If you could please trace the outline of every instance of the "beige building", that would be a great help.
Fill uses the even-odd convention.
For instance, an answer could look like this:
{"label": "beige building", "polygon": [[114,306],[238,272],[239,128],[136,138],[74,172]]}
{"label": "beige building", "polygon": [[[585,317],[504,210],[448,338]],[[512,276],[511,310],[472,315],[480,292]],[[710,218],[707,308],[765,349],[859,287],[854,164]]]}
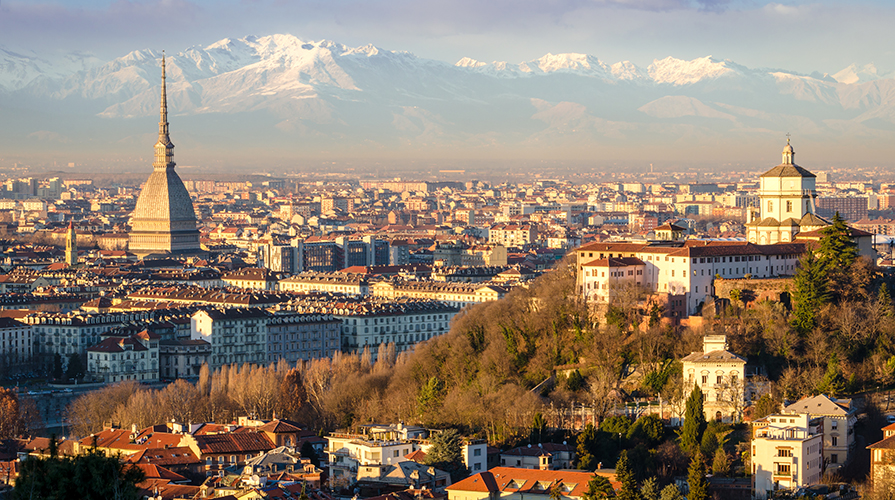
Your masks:
{"label": "beige building", "polygon": [[753,423],[753,433],[751,457],[754,499],[767,499],[770,492],[781,489],[792,489],[813,484],[819,483],[823,473],[823,418],[811,419],[808,414],[777,414],[768,416]]}
{"label": "beige building", "polygon": [[811,397],[806,397],[784,408],[782,413],[793,414],[805,413],[809,415],[811,419],[822,417],[824,441],[823,451],[826,470],[833,471],[850,462],[855,445],[855,437],[854,428],[857,421],[857,411],[851,399],[835,399],[822,394]]}
{"label": "beige building", "polygon": [[265,364],[267,360],[267,320],[268,314],[265,310],[257,308],[231,308],[227,309],[214,309],[198,311],[191,318],[191,339],[196,340],[203,340],[211,344],[211,354],[209,358],[209,368],[213,371],[226,364],[236,363],[240,365],[246,363]]}
{"label": "beige building", "polygon": [[867,447],[871,452],[871,467],[870,476],[874,489],[878,486],[890,491],[895,483],[895,424],[890,424],[882,429],[883,433],[883,439]]}
{"label": "beige building", "polygon": [[393,299],[400,298],[412,298],[436,300],[443,302],[453,307],[462,308],[468,305],[484,302],[499,300],[506,295],[507,289],[501,286],[489,284],[477,284],[446,282],[422,281],[383,281],[375,283],[370,286],[370,292],[373,296]]}
{"label": "beige building", "polygon": [[704,339],[702,352],[694,352],[682,359],[684,384],[684,388],[691,388],[695,385],[699,386],[704,395],[704,409],[706,419],[728,422],[738,422],[742,420],[743,412],[748,403],[745,391],[745,359],[729,351],[725,335],[706,335]]}
{"label": "beige building", "polygon": [[355,295],[365,295],[369,293],[369,285],[365,275],[338,272],[328,273],[307,271],[279,282],[280,291],[305,292],[317,292],[340,293]]}

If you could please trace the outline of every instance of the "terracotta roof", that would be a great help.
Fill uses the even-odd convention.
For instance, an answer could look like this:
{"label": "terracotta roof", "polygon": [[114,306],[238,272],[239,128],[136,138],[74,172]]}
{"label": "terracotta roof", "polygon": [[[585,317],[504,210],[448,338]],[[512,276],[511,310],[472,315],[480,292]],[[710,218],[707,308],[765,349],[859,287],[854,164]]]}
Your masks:
{"label": "terracotta roof", "polygon": [[143,463],[133,464],[133,466],[143,470],[146,479],[164,479],[173,482],[181,482],[188,481],[188,479],[166,468],[153,464]]}
{"label": "terracotta roof", "polygon": [[447,487],[447,491],[470,491],[496,493],[540,493],[546,496],[551,486],[556,484],[568,486],[570,491],[563,491],[563,496],[581,497],[587,490],[587,484],[596,474],[592,472],[587,472],[564,470],[541,470],[504,467],[496,467],[488,471],[473,475],[459,482]]}
{"label": "terracotta roof", "polygon": [[297,433],[301,431],[301,428],[284,421],[278,419],[270,422],[264,425],[259,427],[258,430],[266,432],[275,433]]}
{"label": "terracotta roof", "polygon": [[815,174],[795,164],[781,164],[762,174],[761,177],[792,177],[815,178]]}
{"label": "terracotta roof", "polygon": [[895,435],[883,439],[866,447],[868,449],[895,449]]}
{"label": "terracotta roof", "polygon": [[198,464],[202,463],[189,447],[179,447],[178,446],[165,448],[146,448],[126,458],[128,462],[140,464],[152,464],[166,466]]}
{"label": "terracotta roof", "polygon": [[617,267],[640,266],[645,265],[645,262],[638,258],[632,257],[623,257],[619,258],[613,257],[609,258],[597,259],[584,264],[584,266],[591,267]]}
{"label": "terracotta roof", "polygon": [[274,448],[273,444],[263,433],[249,432],[235,433],[194,436],[197,442],[200,451],[204,454],[230,453],[237,452],[243,453],[248,452],[268,451]]}

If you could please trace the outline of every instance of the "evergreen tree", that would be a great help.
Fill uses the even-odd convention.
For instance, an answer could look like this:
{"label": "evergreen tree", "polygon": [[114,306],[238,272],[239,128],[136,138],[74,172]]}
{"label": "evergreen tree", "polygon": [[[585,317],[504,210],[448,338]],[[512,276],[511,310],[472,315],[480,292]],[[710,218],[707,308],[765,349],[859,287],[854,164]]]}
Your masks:
{"label": "evergreen tree", "polygon": [[692,458],[688,471],[688,481],[689,491],[686,497],[689,500],[708,500],[708,485],[705,477],[706,473],[705,467],[701,453],[697,451]]}
{"label": "evergreen tree", "polygon": [[818,391],[833,397],[837,397],[846,392],[848,383],[843,376],[839,368],[838,356],[834,353],[830,358],[827,365],[827,369],[823,378],[817,386]]}
{"label": "evergreen tree", "polygon": [[627,450],[623,450],[620,455],[616,467],[616,477],[621,486],[617,493],[618,500],[640,500],[637,489],[637,485],[634,473],[629,464]]}
{"label": "evergreen tree", "polygon": [[598,462],[593,452],[597,439],[597,431],[592,424],[587,424],[584,430],[577,436],[577,468],[583,470],[594,470]]}
{"label": "evergreen tree", "polygon": [[62,359],[61,355],[58,352],[54,354],[53,358],[52,375],[54,379],[61,379],[64,373]]}
{"label": "evergreen tree", "polygon": [[136,484],[144,480],[144,474],[139,468],[124,463],[115,456],[107,457],[101,452],[91,451],[86,454],[73,457],[58,457],[44,458],[32,457],[22,462],[20,473],[11,496],[14,500],[43,498],[54,499],[105,499],[136,500],[140,498]]}
{"label": "evergreen tree", "polygon": [[546,420],[540,412],[537,412],[533,418],[531,432],[531,443],[538,443],[542,441],[543,437],[546,432],[547,428],[547,424]]}
{"label": "evergreen tree", "polygon": [[822,229],[819,250],[822,262],[830,269],[839,270],[844,270],[850,267],[858,258],[858,252],[857,245],[850,235],[850,229],[837,211],[832,220],[832,224]]}
{"label": "evergreen tree", "polygon": [[712,471],[714,475],[722,477],[727,476],[730,472],[730,462],[727,454],[722,447],[718,447],[713,458]]}
{"label": "evergreen tree", "polygon": [[431,446],[427,452],[424,461],[425,465],[430,465],[449,473],[451,477],[452,482],[456,482],[468,475],[468,471],[463,460],[461,444],[462,439],[459,432],[455,429],[448,429],[441,432],[433,434],[430,438]]}
{"label": "evergreen tree", "polygon": [[642,482],[640,492],[642,500],[659,500],[659,496],[660,492],[658,487],[658,483],[656,477],[649,477]]}
{"label": "evergreen tree", "polygon": [[816,316],[821,307],[830,301],[830,296],[827,284],[828,278],[826,264],[818,257],[816,252],[809,248],[800,260],[794,279],[794,305],[791,322],[792,326],[802,333],[806,333],[814,329],[816,325]]}
{"label": "evergreen tree", "polygon": [[685,500],[681,492],[678,487],[674,484],[669,484],[661,490],[659,500]]}
{"label": "evergreen tree", "polygon": [[83,364],[81,360],[81,356],[75,353],[73,353],[69,358],[68,364],[66,372],[66,377],[69,379],[76,379],[81,378],[84,374]]}
{"label": "evergreen tree", "polygon": [[703,398],[703,393],[698,385],[695,385],[686,403],[683,427],[680,432],[680,441],[682,449],[689,452],[697,450],[701,442],[702,435],[706,427],[706,421],[704,413]]}
{"label": "evergreen tree", "polygon": [[584,500],[596,500],[610,497],[615,495],[615,492],[609,480],[603,476],[595,475],[588,483],[586,492],[582,496]]}

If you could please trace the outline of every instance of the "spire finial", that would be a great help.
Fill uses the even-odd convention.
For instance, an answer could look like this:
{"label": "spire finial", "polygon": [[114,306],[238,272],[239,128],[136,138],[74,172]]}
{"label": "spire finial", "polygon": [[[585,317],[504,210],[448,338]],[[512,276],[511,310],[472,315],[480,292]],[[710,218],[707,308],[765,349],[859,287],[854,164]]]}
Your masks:
{"label": "spire finial", "polygon": [[159,139],[155,146],[155,160],[153,164],[154,168],[173,168],[175,165],[173,161],[173,150],[174,146],[169,137],[169,126],[167,118],[166,76],[166,59],[164,49],[161,64],[162,69],[161,74],[160,122],[159,123]]}

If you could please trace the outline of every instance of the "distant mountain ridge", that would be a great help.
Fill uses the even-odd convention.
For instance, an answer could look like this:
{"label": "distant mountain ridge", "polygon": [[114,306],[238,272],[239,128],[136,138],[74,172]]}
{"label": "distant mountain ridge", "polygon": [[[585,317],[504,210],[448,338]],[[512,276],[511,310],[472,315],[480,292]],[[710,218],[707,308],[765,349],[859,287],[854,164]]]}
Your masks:
{"label": "distant mountain ridge", "polygon": [[[577,147],[622,143],[636,136],[668,142],[684,137],[695,143],[715,137],[797,130],[822,142],[825,137],[869,137],[875,139],[895,129],[895,73],[880,73],[874,65],[852,65],[836,73],[804,75],[782,69],[755,69],[709,56],[688,61],[669,57],[655,60],[645,69],[627,61],[608,64],[590,54],[550,54],[522,63],[482,62],[466,57],[454,64],[417,57],[408,52],[384,50],[375,46],[350,47],[331,41],[304,41],[290,34],[221,40],[209,45],[167,54],[168,96],[172,116],[214,116],[217,121],[238,120],[247,134],[259,133],[272,145],[296,139],[333,144],[348,142],[379,148],[482,147],[492,143],[507,147],[561,146],[573,136]],[[104,63],[87,54],[73,53],[56,60],[0,48],[0,105],[26,114],[30,107],[48,113],[84,113],[101,118],[96,133],[113,133],[115,121],[157,115],[160,52],[142,49]],[[22,130],[30,140],[53,136]]]}

